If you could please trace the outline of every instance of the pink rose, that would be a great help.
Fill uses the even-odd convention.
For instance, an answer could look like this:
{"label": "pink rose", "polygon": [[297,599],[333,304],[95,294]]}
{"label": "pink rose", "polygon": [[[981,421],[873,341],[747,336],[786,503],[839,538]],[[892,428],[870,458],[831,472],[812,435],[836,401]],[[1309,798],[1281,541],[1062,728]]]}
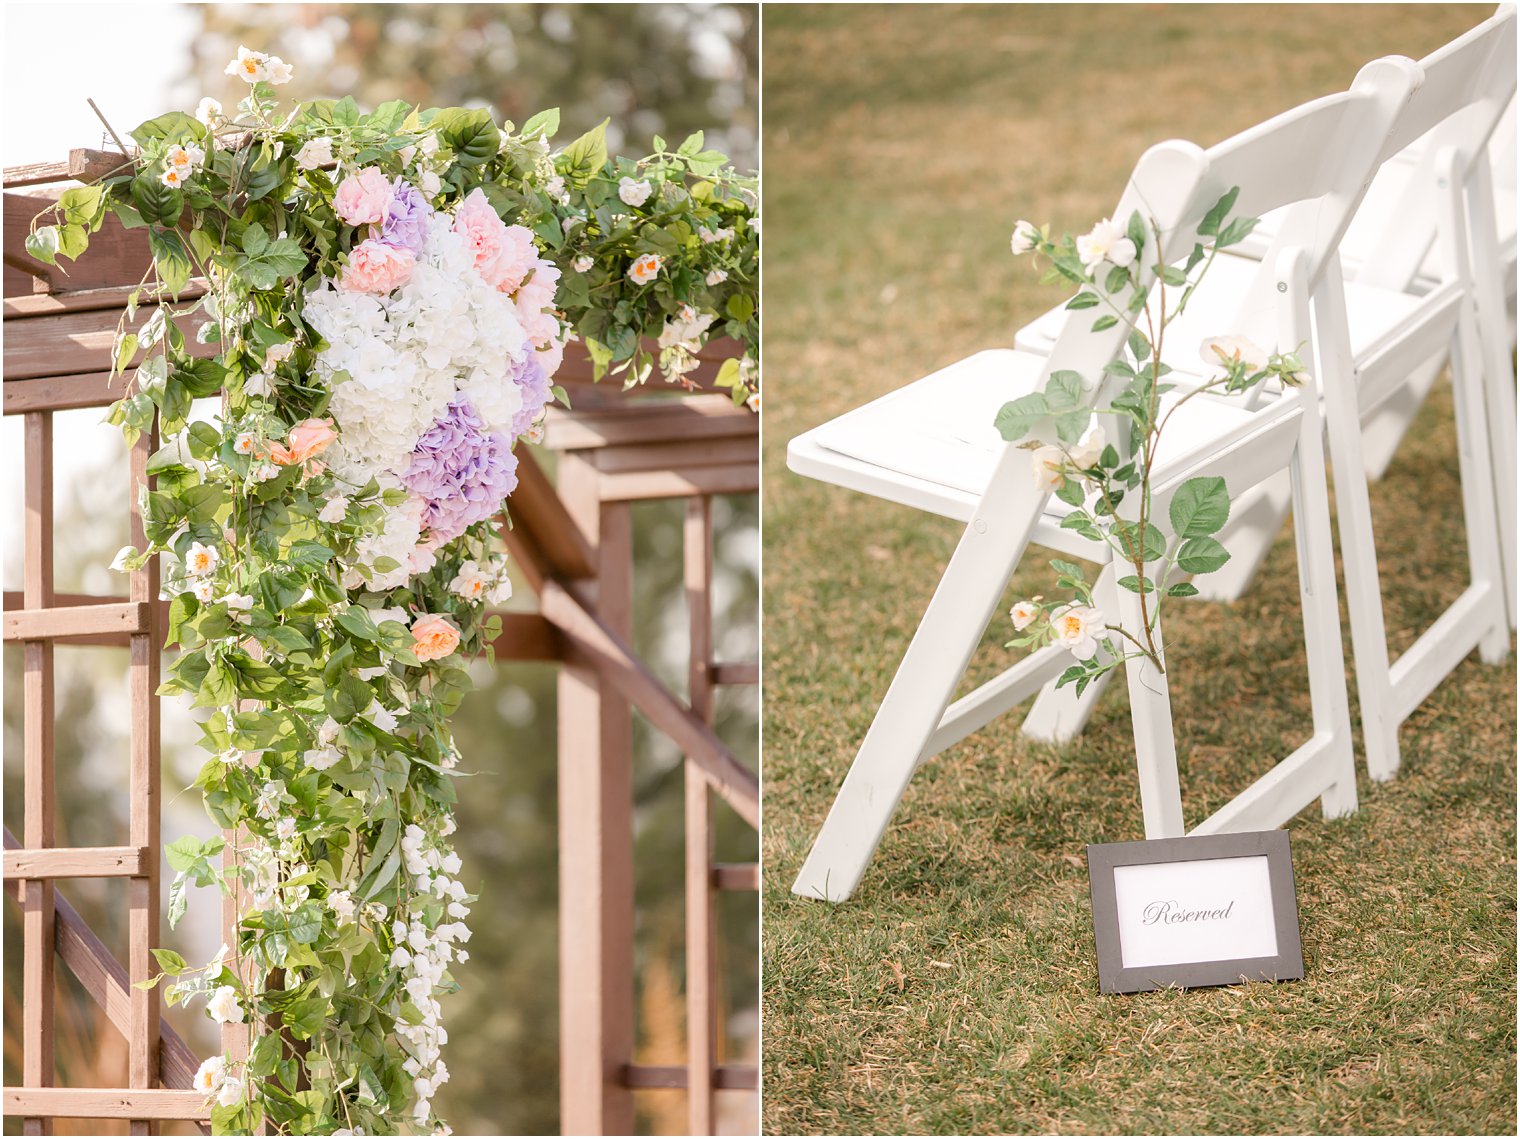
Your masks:
{"label": "pink rose", "polygon": [[348,225],[357,226],[380,222],[386,217],[392,197],[391,183],[379,168],[371,167],[344,178],[336,192],[334,202],[335,211]]}
{"label": "pink rose", "polygon": [[411,629],[414,639],[413,651],[419,660],[425,662],[449,656],[456,650],[460,639],[459,630],[445,617],[435,614],[427,614],[416,618]]}
{"label": "pink rose", "polygon": [[460,204],[455,214],[454,231],[464,236],[474,256],[476,268],[486,282],[501,291],[508,293],[515,291],[534,266],[538,255],[529,229],[519,225],[505,226],[480,188],[476,188]]}
{"label": "pink rose", "polygon": [[547,345],[537,350],[537,359],[546,376],[552,378],[562,363],[565,347],[565,341],[557,336],[549,341]]}
{"label": "pink rose", "polygon": [[537,308],[525,308],[519,299],[515,303],[517,310],[518,319],[529,341],[536,347],[542,347],[559,334],[560,330],[559,322],[553,312]]}
{"label": "pink rose", "polygon": [[536,260],[531,277],[519,286],[515,298],[518,308],[524,310],[540,310],[554,307],[556,287],[560,277],[560,269],[551,263],[540,259]]}
{"label": "pink rose", "polygon": [[348,255],[348,261],[338,282],[339,288],[346,291],[385,295],[409,281],[415,259],[410,251],[394,248],[372,238],[353,248]]}

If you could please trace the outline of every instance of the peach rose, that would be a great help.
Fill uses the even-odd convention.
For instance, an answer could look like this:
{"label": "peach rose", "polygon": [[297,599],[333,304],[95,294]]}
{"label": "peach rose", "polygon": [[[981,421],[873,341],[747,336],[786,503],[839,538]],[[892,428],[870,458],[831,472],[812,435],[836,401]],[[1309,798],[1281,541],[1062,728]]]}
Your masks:
{"label": "peach rose", "polygon": [[334,200],[334,208],[339,217],[349,225],[356,226],[380,222],[386,217],[392,196],[392,186],[382,171],[373,166],[345,177],[337,189]]}
{"label": "peach rose", "polygon": [[305,462],[328,447],[336,438],[332,420],[311,418],[296,425],[290,432],[288,446],[278,443],[273,444],[271,456],[276,463],[287,466]]}
{"label": "peach rose", "polygon": [[394,248],[375,240],[368,240],[353,248],[349,253],[348,260],[338,283],[341,290],[384,296],[409,281],[415,261],[414,255],[410,251]]}
{"label": "peach rose", "polygon": [[444,616],[433,614],[425,614],[414,620],[411,631],[414,637],[413,651],[420,661],[429,661],[443,658],[452,654],[458,646],[460,637],[459,630]]}
{"label": "peach rose", "polygon": [[498,290],[509,294],[515,292],[538,263],[538,253],[530,230],[520,225],[505,226],[482,191],[477,187],[462,201],[455,213],[454,230],[463,236],[474,255],[476,268],[486,282]]}

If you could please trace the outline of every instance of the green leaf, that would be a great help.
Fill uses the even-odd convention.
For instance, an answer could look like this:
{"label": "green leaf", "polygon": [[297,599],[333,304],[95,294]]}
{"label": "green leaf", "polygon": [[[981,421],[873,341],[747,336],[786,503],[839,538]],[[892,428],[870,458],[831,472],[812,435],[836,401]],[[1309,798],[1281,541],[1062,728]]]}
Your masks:
{"label": "green leaf", "polygon": [[455,153],[457,162],[464,167],[481,166],[495,157],[500,146],[500,134],[488,108],[465,109],[461,108],[451,108],[438,112],[431,124],[438,132],[440,137]]}
{"label": "green leaf", "polygon": [[1141,578],[1134,575],[1128,575],[1119,579],[1118,583],[1120,587],[1136,593],[1151,593],[1155,591],[1155,586],[1149,577]]}
{"label": "green leaf", "polygon": [[[372,642],[378,638],[378,631],[373,621],[366,610],[358,606],[352,606],[334,617],[337,624],[354,636],[362,640]],[[328,551],[330,557],[332,551]]]}
{"label": "green leaf", "polygon": [[1081,375],[1076,371],[1064,369],[1053,372],[1047,381],[1044,392],[1051,413],[1057,413],[1081,407],[1085,405],[1085,393]]}
{"label": "green leaf", "polygon": [[1066,303],[1065,308],[1069,310],[1081,310],[1096,307],[1101,303],[1096,293],[1085,291],[1079,293]]}
{"label": "green leaf", "polygon": [[1056,491],[1056,496],[1062,501],[1074,506],[1080,506],[1085,498],[1085,493],[1080,483],[1075,480],[1067,478]]}
{"label": "green leaf", "polygon": [[252,224],[247,226],[244,230],[239,243],[244,252],[251,257],[260,257],[270,245],[269,235],[262,225]]}
{"label": "green leaf", "polygon": [[1221,543],[1211,537],[1193,537],[1183,542],[1178,551],[1177,564],[1182,571],[1192,574],[1205,574],[1219,569],[1229,560],[1230,556]]}
{"label": "green leaf", "polygon": [[136,354],[138,349],[138,337],[132,333],[125,333],[118,343],[113,366],[113,373],[123,372]]}
{"label": "green leaf", "polygon": [[1100,332],[1112,327],[1118,323],[1118,318],[1111,314],[1100,317],[1095,321],[1091,327],[1091,331],[1096,332]]}
{"label": "green leaf", "polygon": [[56,265],[56,256],[60,247],[59,232],[57,226],[45,226],[28,235],[25,241],[25,248],[32,257],[47,264]]}
{"label": "green leaf", "polygon": [[150,173],[143,173],[136,176],[130,184],[130,193],[139,212],[145,221],[171,227],[177,225],[184,208],[184,196],[181,190],[165,186],[158,177]]}
{"label": "green leaf", "polygon": [[189,280],[191,272],[191,263],[180,234],[172,229],[162,230],[150,227],[148,236],[150,249],[154,257],[156,265],[166,287],[176,296],[183,291]]}
{"label": "green leaf", "polygon": [[171,976],[177,976],[185,971],[187,964],[183,957],[175,951],[162,948],[151,948],[151,952],[163,972]]}
{"label": "green leaf", "polygon": [[542,137],[551,138],[557,133],[560,125],[560,108],[551,108],[539,112],[530,117],[524,125],[521,132],[522,136],[526,138]]}
{"label": "green leaf", "polygon": [[1138,210],[1134,210],[1131,214],[1127,224],[1126,235],[1133,243],[1138,253],[1145,245],[1147,236],[1145,224]]}
{"label": "green leaf", "polygon": [[1174,530],[1182,539],[1204,537],[1217,533],[1228,521],[1231,503],[1225,481],[1221,476],[1191,478],[1181,484],[1170,502],[1169,515]]}
{"label": "green leaf", "polygon": [[1203,236],[1213,236],[1218,234],[1220,226],[1232,207],[1239,193],[1239,186],[1232,188],[1223,195],[1207,213],[1198,228],[1198,233]]}
{"label": "green leaf", "polygon": [[1040,393],[1030,393],[1004,405],[997,414],[994,424],[1005,441],[1015,442],[1023,438],[1038,420],[1049,414],[1049,407],[1045,396]]}
{"label": "green leaf", "polygon": [[688,158],[697,154],[703,149],[705,138],[704,132],[699,130],[687,137],[677,149],[677,153]]}
{"label": "green leaf", "polygon": [[205,139],[207,132],[205,126],[192,116],[180,111],[172,111],[141,124],[130,133],[132,138],[145,148],[157,139],[171,143],[178,142],[188,138],[198,142]]}
{"label": "green leaf", "polygon": [[1149,358],[1151,351],[1151,345],[1147,338],[1137,329],[1132,329],[1128,337],[1128,347],[1137,360],[1144,361]]}
{"label": "green leaf", "polygon": [[563,157],[569,166],[569,173],[585,178],[599,170],[606,164],[608,157],[605,135],[611,119],[606,119],[573,142],[563,151]]}
{"label": "green leaf", "polygon": [[1168,596],[1180,598],[1184,598],[1198,595],[1199,591],[1196,587],[1189,582],[1183,582],[1171,586],[1165,591]]}
{"label": "green leaf", "polygon": [[1231,221],[1224,231],[1220,234],[1216,242],[1216,248],[1225,248],[1243,241],[1255,228],[1259,219],[1249,218],[1238,218]]}
{"label": "green leaf", "polygon": [[1081,680],[1087,673],[1086,667],[1081,665],[1073,665],[1065,670],[1057,680],[1056,688],[1058,689],[1069,683]]}
{"label": "green leaf", "polygon": [[58,205],[69,223],[93,229],[104,213],[105,205],[105,187],[101,185],[76,187],[66,190],[59,196]]}
{"label": "green leaf", "polygon": [[727,315],[741,323],[749,321],[755,312],[755,305],[753,299],[745,294],[737,293],[729,297],[726,306]]}

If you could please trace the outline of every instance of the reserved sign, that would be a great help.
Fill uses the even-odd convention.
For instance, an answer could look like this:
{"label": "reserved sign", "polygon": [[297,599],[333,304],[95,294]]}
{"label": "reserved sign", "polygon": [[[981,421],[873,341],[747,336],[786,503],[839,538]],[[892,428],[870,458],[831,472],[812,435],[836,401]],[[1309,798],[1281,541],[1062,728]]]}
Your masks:
{"label": "reserved sign", "polygon": [[1137,992],[1173,986],[1193,987],[1236,983],[1245,980],[1287,980],[1304,975],[1289,842],[1285,830],[1088,846],[1088,857],[1101,989],[1105,992]]}

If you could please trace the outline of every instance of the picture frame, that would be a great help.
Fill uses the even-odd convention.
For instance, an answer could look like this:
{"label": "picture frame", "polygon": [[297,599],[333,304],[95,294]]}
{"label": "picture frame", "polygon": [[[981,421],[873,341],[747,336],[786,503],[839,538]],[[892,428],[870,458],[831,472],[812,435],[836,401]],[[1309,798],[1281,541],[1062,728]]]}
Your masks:
{"label": "picture frame", "polygon": [[1255,980],[1280,981],[1303,978],[1304,972],[1289,835],[1283,830],[1088,845],[1087,851],[1101,993],[1133,993],[1172,987],[1188,988],[1226,985]]}

